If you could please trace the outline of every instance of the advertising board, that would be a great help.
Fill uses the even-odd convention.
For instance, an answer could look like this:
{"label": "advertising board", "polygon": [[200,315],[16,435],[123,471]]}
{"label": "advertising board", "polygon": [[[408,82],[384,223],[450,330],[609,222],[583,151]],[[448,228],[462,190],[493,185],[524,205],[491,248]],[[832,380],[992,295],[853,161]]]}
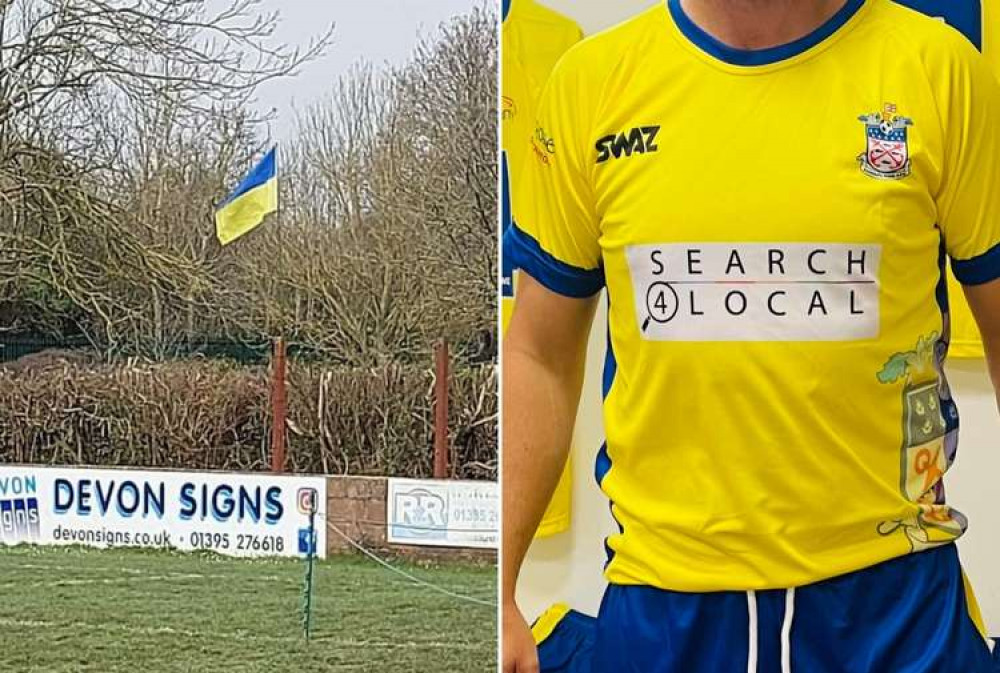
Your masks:
{"label": "advertising board", "polygon": [[413,545],[479,548],[496,548],[498,544],[499,522],[499,494],[496,482],[389,479],[387,495],[387,538],[390,543]]}
{"label": "advertising board", "polygon": [[[27,543],[44,545],[75,544],[102,547],[154,547],[182,550],[209,550],[232,556],[301,556],[313,548],[319,557],[325,557],[325,520],[326,482],[322,478],[279,475],[12,466],[0,466],[0,545]],[[315,532],[310,540],[309,509],[316,506]]]}

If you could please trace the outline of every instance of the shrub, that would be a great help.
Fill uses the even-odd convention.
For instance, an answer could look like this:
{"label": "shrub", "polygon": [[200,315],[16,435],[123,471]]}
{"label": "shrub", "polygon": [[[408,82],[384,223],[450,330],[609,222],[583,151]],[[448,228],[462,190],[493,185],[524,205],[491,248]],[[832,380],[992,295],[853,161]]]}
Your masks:
{"label": "shrub", "polygon": [[[219,361],[191,360],[156,363],[89,364],[59,360],[39,367],[0,370],[0,462],[236,470],[268,470],[270,435],[269,377],[266,368],[239,366]],[[292,362],[288,374],[288,468],[294,472],[429,477],[433,460],[433,371],[394,364],[366,370]],[[462,478],[496,478],[496,378],[493,367],[467,367],[454,370],[450,388],[450,429],[453,475]]]}

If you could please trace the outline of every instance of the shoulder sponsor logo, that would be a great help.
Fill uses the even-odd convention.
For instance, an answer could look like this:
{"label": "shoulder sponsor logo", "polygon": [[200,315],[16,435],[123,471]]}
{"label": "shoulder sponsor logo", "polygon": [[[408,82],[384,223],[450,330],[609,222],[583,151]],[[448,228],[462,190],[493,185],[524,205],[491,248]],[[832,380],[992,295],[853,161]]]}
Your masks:
{"label": "shoulder sponsor logo", "polygon": [[643,154],[656,152],[659,148],[656,141],[660,129],[660,125],[653,125],[633,128],[627,131],[617,134],[610,134],[599,139],[596,144],[597,156],[597,164],[603,163],[612,158],[630,157],[634,154]]}
{"label": "shoulder sponsor logo", "polygon": [[505,95],[502,98],[502,106],[501,117],[502,121],[509,121],[516,117],[517,113],[517,107],[513,98]]}
{"label": "shoulder sponsor logo", "polygon": [[777,242],[773,243],[698,243],[633,245],[625,250],[632,280],[637,323],[642,339],[654,341],[844,341],[874,338],[879,333],[879,270],[881,245],[871,244]]}
{"label": "shoulder sponsor logo", "polygon": [[556,152],[556,146],[555,141],[543,126],[537,126],[532,137],[532,145],[533,151],[537,159],[545,165],[549,165]]}

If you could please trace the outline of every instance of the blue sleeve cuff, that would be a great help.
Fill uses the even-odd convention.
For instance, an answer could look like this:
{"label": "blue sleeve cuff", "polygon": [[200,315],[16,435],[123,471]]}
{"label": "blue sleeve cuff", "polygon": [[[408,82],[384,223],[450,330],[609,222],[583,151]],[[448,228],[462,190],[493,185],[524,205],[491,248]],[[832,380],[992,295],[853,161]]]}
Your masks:
{"label": "blue sleeve cuff", "polygon": [[513,275],[515,269],[513,257],[513,241],[510,232],[509,222],[504,228],[501,243],[501,253],[500,257],[502,284],[502,297],[507,298],[511,298],[514,296]]}
{"label": "blue sleeve cuff", "polygon": [[503,252],[511,258],[504,261],[505,272],[508,267],[522,270],[553,292],[572,298],[587,298],[597,293],[604,287],[605,281],[603,268],[591,269],[583,269],[560,261],[544,250],[534,238],[517,227],[515,222],[504,232]]}
{"label": "blue sleeve cuff", "polygon": [[982,254],[967,260],[952,259],[952,270],[957,280],[964,285],[977,285],[986,283],[1000,278],[1000,244],[998,244]]}

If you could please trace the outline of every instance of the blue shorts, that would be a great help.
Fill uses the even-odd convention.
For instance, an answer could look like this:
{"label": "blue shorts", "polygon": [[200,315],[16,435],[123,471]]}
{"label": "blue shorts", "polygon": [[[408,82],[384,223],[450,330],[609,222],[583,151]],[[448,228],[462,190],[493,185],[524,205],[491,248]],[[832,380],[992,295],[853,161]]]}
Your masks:
{"label": "blue shorts", "polygon": [[541,673],[590,673],[593,655],[593,648],[596,629],[596,618],[572,610],[558,617],[558,622],[550,631],[545,633],[538,645],[539,664]]}
{"label": "blue shorts", "polygon": [[682,593],[641,586],[610,585],[596,621],[577,614],[564,630],[562,623],[538,646],[543,673],[1000,673],[1000,666],[971,616],[963,576],[954,544],[894,559],[867,569],[795,589],[750,592]]}

